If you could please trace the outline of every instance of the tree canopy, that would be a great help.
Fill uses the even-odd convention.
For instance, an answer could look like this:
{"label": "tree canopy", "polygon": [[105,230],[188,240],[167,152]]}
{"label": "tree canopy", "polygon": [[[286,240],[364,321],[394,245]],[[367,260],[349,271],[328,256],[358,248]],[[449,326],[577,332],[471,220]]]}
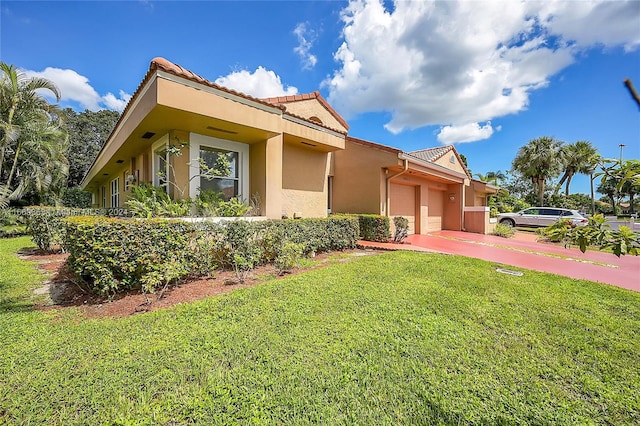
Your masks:
{"label": "tree canopy", "polygon": [[120,116],[117,111],[107,110],[102,110],[94,112],[88,110],[78,113],[67,107],[63,112],[70,142],[68,150],[68,156],[71,160],[69,168],[68,187],[72,188],[79,185],[111,132]]}
{"label": "tree canopy", "polygon": [[536,189],[539,205],[542,206],[544,202],[544,193],[547,180],[555,178],[559,175],[563,167],[565,155],[562,149],[564,143],[552,137],[544,136],[539,138],[531,140],[525,145],[520,148],[512,164],[512,168],[526,178],[530,180]]}
{"label": "tree canopy", "polygon": [[68,170],[68,162],[65,155],[68,141],[67,132],[61,125],[61,116],[55,106],[51,104],[40,94],[42,90],[50,92],[59,100],[60,96],[59,89],[50,81],[44,78],[28,77],[14,66],[0,61],[0,207],[5,206],[11,201],[18,201],[29,192],[41,195],[52,192],[57,193],[65,187]]}

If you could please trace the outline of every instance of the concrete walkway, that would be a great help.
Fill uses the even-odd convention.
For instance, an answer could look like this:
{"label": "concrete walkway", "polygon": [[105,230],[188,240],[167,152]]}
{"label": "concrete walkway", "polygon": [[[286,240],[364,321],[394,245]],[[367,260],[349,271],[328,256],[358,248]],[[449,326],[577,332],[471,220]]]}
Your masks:
{"label": "concrete walkway", "polygon": [[588,280],[612,285],[640,292],[640,256],[623,256],[619,258],[610,253],[594,251],[581,252],[576,248],[566,249],[562,246],[536,241],[537,235],[518,232],[515,238],[508,239],[494,236],[455,231],[440,231],[425,235],[410,235],[404,244],[375,243],[360,241],[361,246],[393,250],[403,250],[428,251],[460,255],[518,267],[561,275],[572,278]]}

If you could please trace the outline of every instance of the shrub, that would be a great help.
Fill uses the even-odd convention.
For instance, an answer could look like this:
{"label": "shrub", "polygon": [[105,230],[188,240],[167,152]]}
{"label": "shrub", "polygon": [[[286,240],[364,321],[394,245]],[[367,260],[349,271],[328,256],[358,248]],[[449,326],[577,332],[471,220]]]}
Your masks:
{"label": "shrub", "polygon": [[172,200],[166,192],[164,188],[156,187],[148,184],[132,185],[129,199],[125,204],[130,214],[135,217],[147,218],[158,217],[182,217],[190,215],[191,207],[191,199],[180,200]]}
{"label": "shrub", "polygon": [[359,226],[359,231],[360,239],[368,241],[387,242],[390,237],[390,225],[389,218],[385,216],[368,214],[357,215]]}
{"label": "shrub", "polygon": [[554,242],[566,242],[572,229],[574,226],[570,219],[561,219],[550,225],[538,231],[543,237],[549,241]]}
{"label": "shrub", "polygon": [[264,262],[274,262],[279,271],[291,270],[303,253],[307,253],[354,248],[358,238],[358,227],[356,218],[336,218],[250,222],[243,220],[234,220],[220,224],[206,223],[194,224],[175,220],[157,219],[118,219],[103,217],[76,217],[65,219],[65,247],[69,252],[69,265],[77,274],[88,282],[91,290],[104,295],[111,295],[126,290],[139,288],[146,292],[153,293],[159,288],[188,275],[208,275],[216,268],[227,268],[234,271],[239,281],[243,282],[252,269]]}
{"label": "shrub", "polygon": [[62,248],[65,235],[65,228],[62,222],[63,218],[71,216],[80,215],[84,212],[80,209],[45,207],[34,206],[32,207],[26,207],[22,210],[27,220],[27,231],[32,237],[33,242],[42,250],[51,252],[58,246]]}
{"label": "shrub", "polygon": [[510,238],[514,236],[515,235],[515,231],[513,227],[499,223],[497,223],[493,232],[492,231],[492,235],[494,235],[506,238]]}
{"label": "shrub", "polygon": [[394,242],[399,243],[403,241],[408,235],[408,228],[409,222],[407,218],[401,216],[397,216],[393,218],[395,229],[394,238]]}
{"label": "shrub", "polygon": [[354,217],[340,216],[336,216],[324,219],[292,219],[255,222],[263,230],[262,243],[265,250],[265,258],[269,261],[273,260],[277,251],[282,243],[289,241],[301,245],[304,254],[311,254],[335,250],[342,250],[354,248],[357,244],[359,232],[358,219]]}
{"label": "shrub", "polygon": [[300,244],[287,241],[282,244],[279,251],[274,260],[274,265],[279,275],[289,272],[294,268],[298,266],[300,260],[303,254],[303,246]]}
{"label": "shrub", "polygon": [[244,216],[252,210],[251,206],[241,201],[234,197],[227,201],[224,200],[219,192],[214,190],[201,190],[194,202],[198,216],[213,217],[237,217]]}
{"label": "shrub", "polygon": [[75,272],[89,283],[92,291],[105,295],[111,295],[124,290],[139,288],[146,292],[152,293],[158,288],[185,276],[194,270],[193,242],[195,235],[195,227],[191,224],[179,221],[161,220],[116,219],[101,217],[84,217],[67,218],[64,222],[66,229],[65,247],[70,253],[68,263]]}
{"label": "shrub", "polygon": [[21,213],[21,210],[4,208],[0,208],[0,238],[8,238],[26,235],[27,233],[25,222],[22,215],[16,213]]}
{"label": "shrub", "polygon": [[610,249],[614,255],[619,256],[627,254],[636,255],[640,255],[640,233],[635,232],[626,226],[621,226],[615,231],[610,228],[602,214],[597,214],[590,217],[587,226],[573,227],[569,224],[564,224],[560,221],[542,230],[543,235],[549,235],[549,240],[555,241],[564,242],[565,247],[576,245],[584,253],[588,247],[595,246],[601,249]]}

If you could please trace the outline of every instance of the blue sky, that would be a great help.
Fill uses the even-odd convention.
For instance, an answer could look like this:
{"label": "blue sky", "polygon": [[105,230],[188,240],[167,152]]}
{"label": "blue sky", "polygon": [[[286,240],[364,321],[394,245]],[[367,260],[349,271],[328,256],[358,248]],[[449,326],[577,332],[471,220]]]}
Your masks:
{"label": "blue sky", "polygon": [[[153,57],[162,56],[210,80],[259,97],[319,91],[350,122],[350,135],[410,151],[452,143],[467,157],[473,173],[509,169],[519,147],[540,136],[552,136],[567,142],[590,140],[605,157],[619,157],[621,142],[625,159],[640,158],[640,112],[622,83],[629,77],[640,91],[640,2],[554,1],[541,2],[423,1],[419,2],[337,1],[326,2],[108,1],[1,1],[0,6],[0,59],[32,74],[47,77],[58,84],[64,95],[60,105],[83,109],[122,109],[144,76]],[[572,192],[588,193],[588,179],[578,176],[572,184]]]}

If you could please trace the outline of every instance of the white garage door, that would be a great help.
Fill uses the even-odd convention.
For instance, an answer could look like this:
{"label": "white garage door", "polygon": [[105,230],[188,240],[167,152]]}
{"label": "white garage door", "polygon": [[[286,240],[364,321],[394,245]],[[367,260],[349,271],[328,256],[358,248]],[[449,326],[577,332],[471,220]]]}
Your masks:
{"label": "white garage door", "polygon": [[414,186],[401,185],[397,184],[391,184],[390,211],[391,221],[394,216],[402,216],[408,219],[409,223],[409,234],[415,234],[416,206],[416,187]]}

